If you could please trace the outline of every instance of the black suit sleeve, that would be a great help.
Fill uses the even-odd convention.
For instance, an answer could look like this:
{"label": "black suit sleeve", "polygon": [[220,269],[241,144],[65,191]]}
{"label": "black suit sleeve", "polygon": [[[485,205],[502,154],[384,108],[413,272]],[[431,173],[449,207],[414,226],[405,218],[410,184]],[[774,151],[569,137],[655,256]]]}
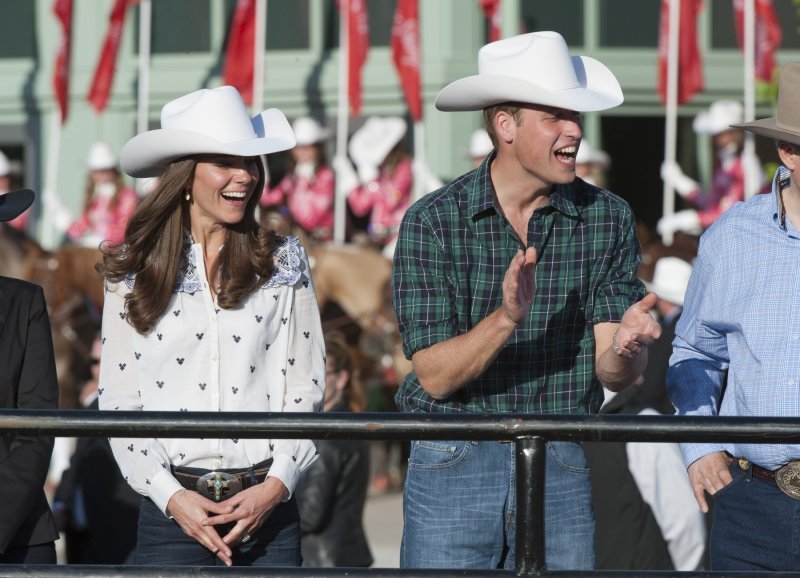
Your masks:
{"label": "black suit sleeve", "polygon": [[[26,519],[42,492],[49,466],[54,442],[54,437],[18,435],[10,438],[7,458],[0,465],[0,488],[3,488],[4,506],[0,508],[0,552],[4,552],[20,526]],[[56,409],[58,404],[58,389],[50,325],[41,288],[36,287],[30,298],[26,325],[25,313],[21,312],[15,337],[21,340],[24,347],[18,388],[17,405],[18,409]]]}
{"label": "black suit sleeve", "polygon": [[325,529],[330,521],[336,490],[341,474],[340,452],[330,450],[333,448],[326,447],[329,442],[323,441],[316,442],[320,457],[304,472],[295,492],[299,509],[301,530],[302,535],[318,533]]}

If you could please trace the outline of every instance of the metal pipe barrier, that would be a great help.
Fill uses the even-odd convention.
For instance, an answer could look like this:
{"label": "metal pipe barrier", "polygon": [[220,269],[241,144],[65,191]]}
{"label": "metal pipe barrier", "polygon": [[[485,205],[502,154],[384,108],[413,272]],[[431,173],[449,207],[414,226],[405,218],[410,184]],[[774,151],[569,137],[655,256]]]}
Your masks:
{"label": "metal pipe barrier", "polygon": [[[776,575],[762,572],[554,571],[546,569],[544,555],[544,485],[545,445],[547,441],[668,442],[701,442],[800,443],[800,418],[693,417],[612,415],[571,416],[517,414],[479,415],[449,415],[378,413],[281,413],[157,412],[66,410],[0,410],[0,435],[16,434],[66,436],[188,438],[206,437],[273,438],[392,440],[451,439],[481,441],[497,440],[514,442],[517,486],[516,557],[514,570],[423,570],[368,568],[335,568],[169,567],[54,565],[50,566],[14,565],[0,566],[0,576],[72,577],[76,576],[199,577],[224,576],[309,576],[369,578],[400,577],[440,578],[498,576],[550,576],[562,578],[662,578],[668,576],[695,578],[719,576],[749,578]],[[779,573],[783,577],[800,577],[800,573]]]}

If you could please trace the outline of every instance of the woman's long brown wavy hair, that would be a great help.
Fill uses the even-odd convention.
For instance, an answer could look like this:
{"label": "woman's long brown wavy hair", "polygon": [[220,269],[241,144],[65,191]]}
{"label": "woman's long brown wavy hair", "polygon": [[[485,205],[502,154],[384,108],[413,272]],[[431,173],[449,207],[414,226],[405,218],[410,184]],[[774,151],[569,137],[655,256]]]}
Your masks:
{"label": "woman's long brown wavy hair", "polygon": [[[160,177],[159,184],[138,206],[127,225],[124,242],[120,245],[103,247],[103,259],[98,268],[107,282],[122,283],[128,275],[135,275],[134,287],[126,297],[125,306],[128,322],[141,334],[149,333],[165,310],[173,294],[180,270],[180,263],[184,239],[184,230],[190,227],[189,204],[183,197],[192,184],[198,160],[190,157],[172,162]],[[218,288],[218,305],[225,309],[232,309],[270,279],[274,271],[273,255],[283,239],[275,233],[261,228],[255,219],[255,209],[265,182],[264,167],[259,159],[257,163],[259,176],[254,192],[248,201],[243,220],[228,227],[226,239],[220,254],[215,276]]]}

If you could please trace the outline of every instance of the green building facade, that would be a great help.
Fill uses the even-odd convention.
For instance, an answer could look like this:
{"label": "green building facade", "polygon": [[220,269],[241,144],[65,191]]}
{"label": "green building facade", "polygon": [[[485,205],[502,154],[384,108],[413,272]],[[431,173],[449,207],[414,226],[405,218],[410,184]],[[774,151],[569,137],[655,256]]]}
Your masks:
{"label": "green building facade", "polygon": [[[111,95],[106,111],[99,115],[85,100],[105,35],[113,0],[74,0],[69,116],[59,132],[59,147],[53,145],[56,107],[52,87],[54,61],[61,38],[61,27],[52,12],[53,0],[0,0],[0,149],[21,168],[20,184],[41,191],[47,180],[48,163],[56,169],[56,190],[66,206],[77,214],[83,198],[86,153],[93,141],[104,140],[117,150],[135,133],[137,121],[139,6],[128,8]],[[640,220],[653,227],[661,213],[662,184],[658,173],[664,150],[664,108],[657,94],[659,0],[502,0],[501,20],[504,37],[524,31],[555,30],[564,35],[573,53],[594,56],[616,73],[625,94],[625,104],[612,110],[585,115],[585,136],[596,147],[605,149],[613,158],[607,187],[628,199]],[[335,0],[268,0],[263,107],[278,107],[290,118],[310,113],[336,128],[338,86],[338,14]],[[445,180],[470,168],[465,156],[470,133],[481,124],[481,113],[441,113],[432,106],[437,92],[448,82],[477,72],[477,51],[487,40],[487,23],[477,0],[419,0],[426,157],[431,170]],[[149,126],[157,127],[163,103],[198,88],[220,86],[227,32],[236,0],[152,0],[152,20],[149,105]],[[730,0],[707,0],[698,22],[706,89],[680,108],[678,159],[687,173],[707,182],[711,168],[710,145],[691,131],[691,118],[718,98],[742,99],[743,59],[737,45]],[[367,0],[372,46],[363,72],[364,102],[361,116],[350,120],[351,131],[370,115],[408,115],[388,46],[395,0]],[[799,20],[795,0],[773,0],[784,32],[778,65],[800,58]],[[768,143],[757,143],[762,162],[774,162],[775,156]],[[772,115],[772,102],[767,98],[758,103],[757,116]],[[32,219],[32,233],[38,233],[39,219]],[[409,130],[408,145],[414,144]]]}

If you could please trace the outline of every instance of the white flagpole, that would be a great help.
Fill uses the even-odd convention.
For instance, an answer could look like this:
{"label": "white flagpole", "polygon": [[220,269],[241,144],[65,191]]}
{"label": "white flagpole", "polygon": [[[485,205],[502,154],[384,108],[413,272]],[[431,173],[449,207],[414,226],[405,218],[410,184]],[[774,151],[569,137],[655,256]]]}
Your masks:
{"label": "white flagpole", "polygon": [[[140,0],[139,9],[139,43],[138,76],[137,121],[137,134],[147,131],[149,127],[149,106],[151,38],[151,19],[152,9],[151,0]],[[143,189],[146,182],[146,179],[136,179],[136,190],[140,195],[144,193]]]}
{"label": "white flagpole", "polygon": [[61,128],[60,109],[56,103],[51,114],[44,192],[42,196],[43,210],[43,219],[41,231],[41,244],[47,251],[55,248],[56,243],[54,227],[54,213],[60,204],[57,195],[58,170],[60,159],[60,150]]}
{"label": "white flagpole", "polygon": [[[754,0],[744,0],[744,122],[749,122],[755,119],[755,25],[756,27]],[[759,186],[758,177],[758,171],[754,172],[756,164],[755,155],[754,134],[746,130],[743,151],[743,174],[745,186],[745,199],[749,198],[756,194]]]}
{"label": "white flagpole", "polygon": [[[680,29],[680,6],[681,0],[670,0],[669,9],[669,26],[667,63],[668,61],[667,84],[667,93],[665,139],[665,162],[674,163],[676,156],[677,126],[678,65]],[[673,183],[670,178],[664,181],[663,194],[663,216],[674,215],[675,207],[675,199]],[[662,240],[667,245],[672,245],[672,232],[666,234]]]}
{"label": "white flagpole", "polygon": [[421,198],[428,192],[428,185],[427,181],[428,169],[426,160],[425,139],[425,129],[423,120],[414,121],[414,152],[415,150],[413,199],[415,201]]}
{"label": "white flagpole", "polygon": [[139,56],[138,60],[139,72],[137,114],[137,133],[141,133],[147,131],[149,127],[149,96],[150,74],[150,58],[151,48],[150,44],[151,34],[151,0],[140,0],[139,7]]}
{"label": "white flagpole", "polygon": [[256,0],[255,19],[254,63],[253,80],[253,114],[259,114],[263,109],[263,94],[265,74],[264,68],[265,60],[265,50],[267,7],[267,0]]}
{"label": "white flagpole", "polygon": [[[349,34],[350,0],[342,0],[342,5],[346,7],[340,17],[340,47],[337,130],[336,149],[335,156],[347,160],[347,145],[349,114]],[[337,178],[334,208],[334,243],[343,244],[345,240],[346,212],[346,196],[348,192],[342,189],[342,179]]]}

